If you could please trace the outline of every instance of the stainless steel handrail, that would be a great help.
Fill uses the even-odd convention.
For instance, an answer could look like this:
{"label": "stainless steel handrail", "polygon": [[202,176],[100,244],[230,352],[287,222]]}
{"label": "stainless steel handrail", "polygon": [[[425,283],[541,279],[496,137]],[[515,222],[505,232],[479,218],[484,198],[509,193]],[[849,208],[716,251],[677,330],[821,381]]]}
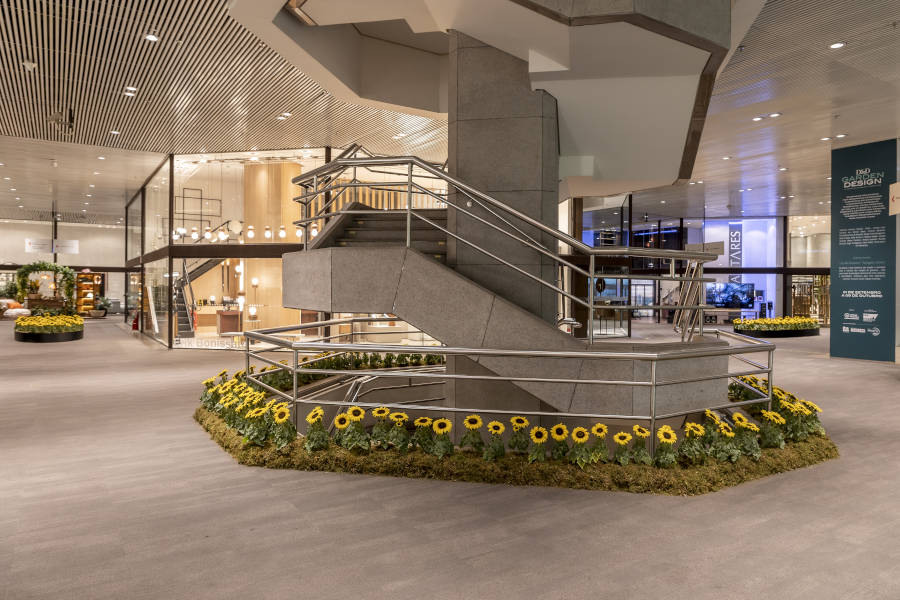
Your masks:
{"label": "stainless steel handrail", "polygon": [[[386,406],[390,408],[456,413],[477,412],[502,415],[553,416],[563,419],[582,418],[647,421],[654,435],[650,438],[651,452],[655,449],[656,421],[680,417],[708,409],[734,408],[751,404],[765,403],[771,408],[773,392],[774,343],[714,328],[711,332],[719,339],[731,339],[739,344],[721,347],[663,350],[652,352],[574,351],[527,350],[348,343],[331,343],[319,341],[297,341],[275,335],[324,325],[364,322],[385,318],[354,317],[246,332],[246,372],[249,378],[271,392],[290,400],[296,405],[312,403],[345,406],[348,402],[305,399],[299,390],[298,377],[300,373],[373,379],[384,378],[437,378],[445,380],[502,381],[506,382],[618,386],[629,388],[648,388],[650,396],[649,413],[636,415],[533,411],[436,406],[427,404],[412,406],[408,403],[382,404],[368,404],[357,401],[358,387],[353,395],[354,403],[361,406]],[[300,355],[318,355],[324,351],[340,354],[350,352],[378,353],[395,352],[450,356],[542,358],[593,360],[627,360],[650,362],[650,371],[648,379],[583,379],[568,377],[477,375],[454,373],[432,369],[337,369],[314,365],[320,358],[308,358],[301,362]],[[758,394],[759,398],[659,414],[656,403],[658,387],[719,380],[734,381]],[[721,357],[734,357],[753,368],[733,371],[726,365],[725,373],[711,373],[676,379],[661,379],[656,369],[661,361]],[[250,374],[251,360],[257,360],[291,372],[293,377],[293,394],[277,390],[259,381],[265,373]],[[766,375],[768,383],[766,394],[748,386],[739,378],[748,375]],[[277,350],[290,352],[294,360],[288,366],[265,357],[263,353]],[[767,357],[765,364],[740,356],[748,353],[766,353]],[[252,349],[251,339],[271,344],[273,348]]]}

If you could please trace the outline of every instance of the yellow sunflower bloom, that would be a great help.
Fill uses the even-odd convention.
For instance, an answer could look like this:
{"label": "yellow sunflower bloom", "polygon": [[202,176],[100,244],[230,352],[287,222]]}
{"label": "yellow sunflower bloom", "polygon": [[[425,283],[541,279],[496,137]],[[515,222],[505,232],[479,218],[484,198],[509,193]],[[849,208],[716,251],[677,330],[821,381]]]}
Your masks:
{"label": "yellow sunflower bloom", "polygon": [[745,429],[752,432],[758,432],[760,431],[759,427],[755,424],[749,421],[737,422],[736,420],[735,424],[739,428]]}
{"label": "yellow sunflower bloom", "polygon": [[685,424],[685,433],[687,437],[701,437],[705,435],[705,428],[701,425],[697,423],[689,422]]}
{"label": "yellow sunflower bloom", "polygon": [[768,421],[777,425],[784,425],[787,421],[777,412],[773,411],[763,410],[761,414]]}
{"label": "yellow sunflower bloom", "polygon": [[548,433],[546,429],[542,427],[536,426],[531,429],[530,436],[531,439],[534,444],[541,444],[545,443],[548,437]]}
{"label": "yellow sunflower bloom", "polygon": [[505,430],[505,426],[501,422],[497,421],[490,421],[487,426],[489,431],[492,435],[501,435]]}
{"label": "yellow sunflower bloom", "polygon": [[386,407],[379,407],[371,411],[372,415],[379,419],[383,419],[389,416],[391,410]]}
{"label": "yellow sunflower bloom", "polygon": [[821,413],[822,409],[816,404],[810,401],[806,400],[800,400],[801,403],[808,409],[813,412],[817,413]]}
{"label": "yellow sunflower bloom", "polygon": [[731,427],[727,423],[721,422],[718,425],[719,432],[723,435],[728,438],[732,438],[735,434]]}
{"label": "yellow sunflower bloom", "polygon": [[662,443],[673,444],[677,441],[677,436],[673,430],[669,429],[659,428],[657,432],[657,436],[658,440]]}
{"label": "yellow sunflower bloom", "polygon": [[407,414],[403,412],[395,412],[391,413],[389,418],[398,426],[402,426],[409,418]]}
{"label": "yellow sunflower bloom", "polygon": [[311,425],[321,421],[323,415],[319,412],[314,409],[309,412],[305,419],[307,423]]}
{"label": "yellow sunflower bloom", "polygon": [[633,429],[634,435],[642,439],[647,439],[650,435],[650,431],[642,426],[635,424],[632,429]]}
{"label": "yellow sunflower bloom", "polygon": [[575,443],[585,443],[589,438],[589,433],[587,429],[583,427],[575,427],[571,433],[571,437]]}
{"label": "yellow sunflower bloom", "polygon": [[350,423],[350,419],[347,414],[342,412],[337,414],[334,419],[334,424],[337,429],[342,430],[346,429]]}
{"label": "yellow sunflower bloom", "polygon": [[554,440],[558,442],[566,441],[568,437],[569,433],[568,429],[565,425],[560,423],[555,425],[551,428],[551,435]]}
{"label": "yellow sunflower bloom", "polygon": [[452,428],[452,424],[450,420],[445,418],[439,418],[433,422],[432,427],[433,431],[438,435],[445,434],[449,433]]}
{"label": "yellow sunflower bloom", "polygon": [[719,417],[714,413],[708,409],[705,412],[705,417],[716,424],[718,424],[720,421]]}
{"label": "yellow sunflower bloom", "polygon": [[740,423],[745,423],[749,422],[746,416],[739,412],[735,412],[732,416],[733,421],[737,424]]}
{"label": "yellow sunflower bloom", "polygon": [[365,414],[365,410],[357,406],[353,406],[347,411],[347,415],[350,420],[354,422],[359,422],[364,418]]}
{"label": "yellow sunflower bloom", "polygon": [[530,422],[525,418],[521,416],[515,416],[510,419],[514,431],[518,431],[528,426]]}
{"label": "yellow sunflower bloom", "polygon": [[285,406],[276,410],[273,414],[274,419],[275,423],[280,424],[284,423],[288,420],[290,416],[290,412]]}
{"label": "yellow sunflower bloom", "polygon": [[626,446],[632,440],[632,436],[626,432],[619,432],[612,437],[615,443],[621,446]]}
{"label": "yellow sunflower bloom", "polygon": [[414,420],[414,425],[417,427],[430,427],[432,424],[432,419],[428,417],[420,417]]}
{"label": "yellow sunflower bloom", "polygon": [[464,421],[465,427],[470,430],[477,430],[482,426],[483,422],[480,416],[475,414],[471,414],[466,417]]}
{"label": "yellow sunflower bloom", "polygon": [[604,439],[608,432],[608,428],[605,424],[601,423],[595,423],[591,429],[591,433],[598,438]]}
{"label": "yellow sunflower bloom", "polygon": [[248,418],[257,418],[261,416],[267,412],[263,407],[258,407],[250,411],[247,415]]}

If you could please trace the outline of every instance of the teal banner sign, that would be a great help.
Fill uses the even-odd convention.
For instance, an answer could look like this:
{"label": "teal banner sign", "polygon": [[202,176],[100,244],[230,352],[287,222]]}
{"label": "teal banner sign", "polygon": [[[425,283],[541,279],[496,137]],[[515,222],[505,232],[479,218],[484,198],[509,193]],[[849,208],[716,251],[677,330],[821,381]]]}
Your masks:
{"label": "teal banner sign", "polygon": [[894,362],[895,356],[896,216],[889,215],[889,186],[897,180],[897,140],[891,140],[832,150],[831,213],[831,327],[830,352],[832,356]]}

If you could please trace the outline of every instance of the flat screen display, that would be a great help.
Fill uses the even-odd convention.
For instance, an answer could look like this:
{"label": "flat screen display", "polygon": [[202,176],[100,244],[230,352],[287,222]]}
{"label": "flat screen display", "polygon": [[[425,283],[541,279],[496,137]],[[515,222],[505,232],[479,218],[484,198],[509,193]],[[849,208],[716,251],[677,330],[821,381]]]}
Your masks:
{"label": "flat screen display", "polygon": [[753,308],[754,304],[754,284],[750,283],[706,283],[706,304],[713,305],[718,308]]}

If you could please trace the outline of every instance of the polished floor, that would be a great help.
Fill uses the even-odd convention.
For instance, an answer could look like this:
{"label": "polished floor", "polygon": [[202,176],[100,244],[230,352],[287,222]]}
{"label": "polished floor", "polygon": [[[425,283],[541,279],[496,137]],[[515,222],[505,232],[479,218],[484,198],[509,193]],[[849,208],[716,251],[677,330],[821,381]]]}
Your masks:
{"label": "polished floor", "polygon": [[776,382],[824,406],[824,423],[842,451],[841,459],[705,496],[684,498],[268,470],[240,466],[211,442],[191,418],[202,379],[222,368],[239,368],[238,353],[190,350],[166,351],[154,343],[137,340],[113,322],[89,322],[84,341],[49,345],[14,343],[10,322],[0,322],[0,599],[179,599],[232,598],[495,599],[499,598],[900,599],[900,409],[900,365],[827,358],[825,337],[786,341],[777,352]]}

